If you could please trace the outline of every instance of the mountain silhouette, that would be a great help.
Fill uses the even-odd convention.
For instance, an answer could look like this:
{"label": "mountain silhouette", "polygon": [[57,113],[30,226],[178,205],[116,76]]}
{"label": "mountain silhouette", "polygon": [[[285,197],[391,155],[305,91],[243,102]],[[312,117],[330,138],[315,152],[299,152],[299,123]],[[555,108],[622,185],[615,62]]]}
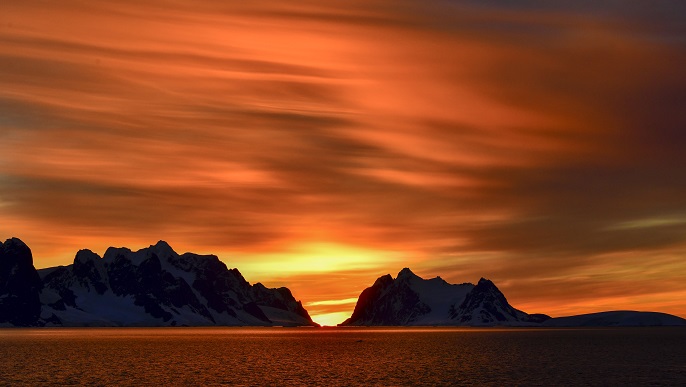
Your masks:
{"label": "mountain silhouette", "polygon": [[[164,240],[136,252],[126,248],[109,247],[102,258],[89,250],[79,250],[72,265],[35,270],[31,249],[17,237],[0,244],[0,327],[61,326],[317,326],[299,301],[295,299],[288,287],[268,288],[260,283],[249,284],[237,269],[230,269],[214,255],[178,254]],[[389,274],[380,277],[360,294],[352,315],[340,325],[345,326],[542,326],[546,327],[593,326],[686,326],[686,320],[669,314],[653,312],[613,311],[555,318],[542,314],[528,314],[511,306],[504,295],[491,280],[482,278],[476,283],[451,284],[440,278],[423,279],[404,267],[395,279]]]}
{"label": "mountain silhouette", "polygon": [[624,311],[608,311],[602,312],[555,318],[544,322],[542,326],[555,327],[609,327],[664,326],[686,326],[686,320],[677,316],[664,313],[654,312]]}
{"label": "mountain silhouette", "polygon": [[132,251],[127,248],[109,248],[102,258],[88,249],[77,253],[72,265],[37,270],[33,267],[31,250],[17,238],[5,242],[0,250],[0,324],[15,326],[293,326],[315,326],[308,313],[287,288],[270,289],[259,283],[251,286],[237,269],[230,269],[214,255],[178,254],[164,241],[137,251]]}
{"label": "mountain silhouette", "polygon": [[27,245],[17,238],[11,238],[0,245],[0,324],[5,323],[18,326],[33,326],[38,319],[41,311],[40,295],[41,281],[33,265],[33,260],[31,251]]}
{"label": "mountain silhouette", "polygon": [[509,304],[504,296],[492,282],[483,278],[475,285],[470,283],[450,284],[439,277],[427,280],[416,275],[408,268],[403,268],[394,280],[389,274],[378,278],[373,285],[363,291],[351,317],[339,325],[346,326],[362,326],[383,325],[388,326],[403,325],[453,325],[484,326],[504,325],[517,326],[535,325],[551,317],[544,315],[530,315],[514,308]]}
{"label": "mountain silhouette", "polygon": [[481,278],[476,285],[470,283],[450,284],[439,277],[426,280],[416,275],[408,268],[403,268],[394,280],[390,274],[379,277],[373,285],[363,290],[359,297],[352,316],[341,324],[341,326],[539,326],[550,327],[667,326],[686,326],[686,320],[669,314],[652,312],[620,311],[603,312],[583,315],[553,318],[543,314],[529,314],[512,307],[503,294],[492,281]]}

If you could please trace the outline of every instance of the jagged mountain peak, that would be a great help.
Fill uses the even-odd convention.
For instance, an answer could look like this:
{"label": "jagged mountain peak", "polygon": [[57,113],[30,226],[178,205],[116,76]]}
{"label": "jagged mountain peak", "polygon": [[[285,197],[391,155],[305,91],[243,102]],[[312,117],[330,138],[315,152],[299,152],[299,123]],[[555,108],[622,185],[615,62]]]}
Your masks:
{"label": "jagged mountain peak", "polygon": [[88,249],[82,249],[77,252],[77,253],[74,260],[74,264],[82,264],[91,261],[98,261],[102,259],[99,255]]}
{"label": "jagged mountain peak", "polygon": [[537,325],[551,317],[540,314],[530,315],[511,306],[504,295],[493,282],[482,277],[471,292],[467,295],[462,303],[454,305],[450,312],[450,318],[460,324],[482,326],[492,326],[496,325],[517,326]]}
{"label": "jagged mountain peak", "polygon": [[399,272],[396,278],[396,279],[415,278],[419,278],[417,275],[412,272],[410,268],[406,267]]}
{"label": "jagged mountain peak", "polygon": [[0,252],[9,257],[10,256],[14,257],[17,259],[25,261],[32,265],[33,261],[32,254],[30,249],[21,239],[14,237],[7,239],[4,243],[0,243]]}
{"label": "jagged mountain peak", "polygon": [[447,319],[448,311],[450,304],[463,299],[465,294],[474,286],[470,284],[452,285],[438,277],[426,280],[416,275],[408,268],[402,268],[395,280],[388,274],[380,277],[375,281],[373,286],[364,290],[360,296],[352,316],[342,325],[433,325]]}
{"label": "jagged mountain peak", "polygon": [[16,237],[11,237],[6,240],[3,244],[6,249],[13,248],[19,248],[28,247],[22,240]]}
{"label": "jagged mountain peak", "polygon": [[[168,261],[179,257],[179,255],[166,241],[160,240],[156,244],[134,251],[126,247],[109,247],[103,256],[103,261],[110,263],[118,259],[125,258],[133,264],[137,266],[153,256],[157,256],[162,261]],[[190,254],[193,256],[198,256],[195,254]]]}
{"label": "jagged mountain peak", "polygon": [[[45,325],[68,326],[108,326],[247,325],[316,325],[288,288],[271,289],[261,285],[251,286],[236,269],[229,269],[215,255],[177,254],[165,240],[136,251],[124,247],[107,249],[103,258],[88,249],[79,250],[72,265],[41,269],[39,274],[33,266],[30,250],[25,246],[27,256],[15,252],[20,244],[11,241],[0,246],[0,324],[7,323],[20,326]],[[24,306],[28,312],[16,319],[18,308]],[[10,246],[12,251],[7,255],[5,246]],[[3,263],[9,263],[7,270],[3,270]],[[34,284],[28,285],[32,277]]]}
{"label": "jagged mountain peak", "polygon": [[7,239],[4,243],[0,243],[0,270],[7,269],[15,266],[23,268],[33,267],[33,258],[31,250],[23,241],[18,238],[15,237]]}
{"label": "jagged mountain peak", "polygon": [[394,282],[394,280],[390,274],[386,274],[376,279],[373,285],[373,286],[381,288],[385,288],[386,287]]}
{"label": "jagged mountain peak", "polygon": [[477,282],[477,283],[475,287],[476,288],[481,291],[488,291],[497,292],[501,294],[500,291],[494,283],[490,280],[483,277]]}
{"label": "jagged mountain peak", "polygon": [[121,256],[125,256],[133,252],[129,248],[123,247],[108,247],[105,252],[103,256],[103,260],[110,262],[114,261],[117,258]]}
{"label": "jagged mountain peak", "polygon": [[170,245],[166,241],[160,240],[154,245],[152,245],[147,249],[153,252],[159,256],[165,256],[163,257],[172,256],[179,256]]}
{"label": "jagged mountain peak", "polygon": [[408,268],[403,268],[394,281],[389,275],[378,278],[372,287],[365,289],[361,294],[352,316],[341,325],[531,325],[532,321],[527,314],[512,308],[493,282],[485,278],[481,278],[476,285],[470,283],[450,284],[438,276],[431,279],[424,279],[416,275]]}

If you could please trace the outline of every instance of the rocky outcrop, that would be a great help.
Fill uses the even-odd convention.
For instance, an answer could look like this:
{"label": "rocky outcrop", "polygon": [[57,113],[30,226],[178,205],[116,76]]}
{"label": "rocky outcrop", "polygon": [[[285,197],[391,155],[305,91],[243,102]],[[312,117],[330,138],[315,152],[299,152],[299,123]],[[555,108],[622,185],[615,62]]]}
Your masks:
{"label": "rocky outcrop", "polygon": [[7,324],[21,326],[33,326],[38,324],[41,307],[39,296],[41,288],[41,282],[33,263],[33,258],[30,248],[20,240],[12,237],[0,245],[0,324]]}

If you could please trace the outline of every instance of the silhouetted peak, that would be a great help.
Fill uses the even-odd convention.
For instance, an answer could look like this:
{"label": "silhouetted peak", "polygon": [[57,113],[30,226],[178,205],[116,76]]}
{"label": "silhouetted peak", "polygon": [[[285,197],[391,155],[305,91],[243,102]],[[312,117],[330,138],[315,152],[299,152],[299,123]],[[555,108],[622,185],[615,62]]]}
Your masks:
{"label": "silhouetted peak", "polygon": [[[478,302],[484,302],[484,300],[488,300],[488,303],[499,302],[508,307],[507,301],[504,295],[497,287],[493,282],[485,278],[481,278],[477,284],[470,293]],[[465,302],[469,301],[470,297],[468,296]]]}
{"label": "silhouetted peak", "polygon": [[253,287],[254,287],[261,290],[265,290],[268,288],[260,282],[258,282],[253,285]]}
{"label": "silhouetted peak", "polygon": [[286,287],[280,287],[275,290],[287,299],[294,298],[291,291]]}
{"label": "silhouetted peak", "polygon": [[385,287],[393,283],[393,279],[391,275],[389,273],[378,278],[377,279],[373,285],[375,287]]}
{"label": "silhouetted peak", "polygon": [[101,259],[99,255],[95,253],[88,249],[83,249],[78,251],[76,255],[74,260],[74,264],[84,264],[89,261],[97,261]]}
{"label": "silhouetted peak", "polygon": [[15,237],[14,237],[7,239],[2,245],[1,243],[2,247],[5,251],[19,251],[29,249],[27,245],[20,239]]}
{"label": "silhouetted peak", "polygon": [[[237,268],[231,268],[233,269],[228,269],[228,272],[231,273],[234,277],[238,279],[240,283],[248,284],[248,283],[240,272]],[[222,262],[217,258],[218,257],[212,256],[212,258],[216,258],[217,261]],[[263,288],[265,286],[260,283],[260,284]]]}
{"label": "silhouetted peak", "polygon": [[156,244],[149,247],[150,250],[160,256],[178,255],[166,241],[161,240],[156,243]]}
{"label": "silhouetted peak", "polygon": [[124,247],[109,247],[105,252],[102,258],[106,261],[111,261],[115,260],[118,256],[125,256],[130,255],[132,251],[128,248]]}
{"label": "silhouetted peak", "polygon": [[31,250],[24,242],[17,238],[11,238],[0,244],[0,323],[7,322],[14,325],[27,326],[35,325],[39,316],[41,308],[39,297],[41,286],[41,280],[34,266]]}
{"label": "silhouetted peak", "polygon": [[445,281],[441,276],[437,276],[433,278],[426,281],[429,281],[433,283],[440,283],[450,285],[447,281]]}
{"label": "silhouetted peak", "polygon": [[410,269],[406,267],[407,268],[403,268],[398,274],[397,279],[418,277],[410,270]]}
{"label": "silhouetted peak", "polygon": [[28,247],[22,240],[16,237],[14,237],[7,239],[4,243],[5,247],[8,248],[12,247],[13,248],[21,248]]}
{"label": "silhouetted peak", "polygon": [[0,244],[0,256],[5,256],[5,259],[9,259],[12,260],[12,264],[18,264],[30,266],[33,266],[33,260],[30,248],[21,240],[18,238],[14,237],[6,240],[4,243]]}
{"label": "silhouetted peak", "polygon": [[477,287],[482,288],[497,288],[492,281],[489,280],[482,277],[478,282],[477,285]]}

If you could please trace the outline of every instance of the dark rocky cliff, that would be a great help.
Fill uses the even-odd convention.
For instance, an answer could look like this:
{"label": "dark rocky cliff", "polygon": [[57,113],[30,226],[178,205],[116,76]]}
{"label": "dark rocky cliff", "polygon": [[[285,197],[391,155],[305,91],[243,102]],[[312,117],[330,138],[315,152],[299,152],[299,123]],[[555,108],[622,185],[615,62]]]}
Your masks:
{"label": "dark rocky cliff", "polygon": [[33,263],[33,258],[30,248],[20,240],[12,237],[0,245],[0,323],[7,323],[20,326],[32,326],[38,324],[41,308],[39,297],[41,286],[41,282]]}

